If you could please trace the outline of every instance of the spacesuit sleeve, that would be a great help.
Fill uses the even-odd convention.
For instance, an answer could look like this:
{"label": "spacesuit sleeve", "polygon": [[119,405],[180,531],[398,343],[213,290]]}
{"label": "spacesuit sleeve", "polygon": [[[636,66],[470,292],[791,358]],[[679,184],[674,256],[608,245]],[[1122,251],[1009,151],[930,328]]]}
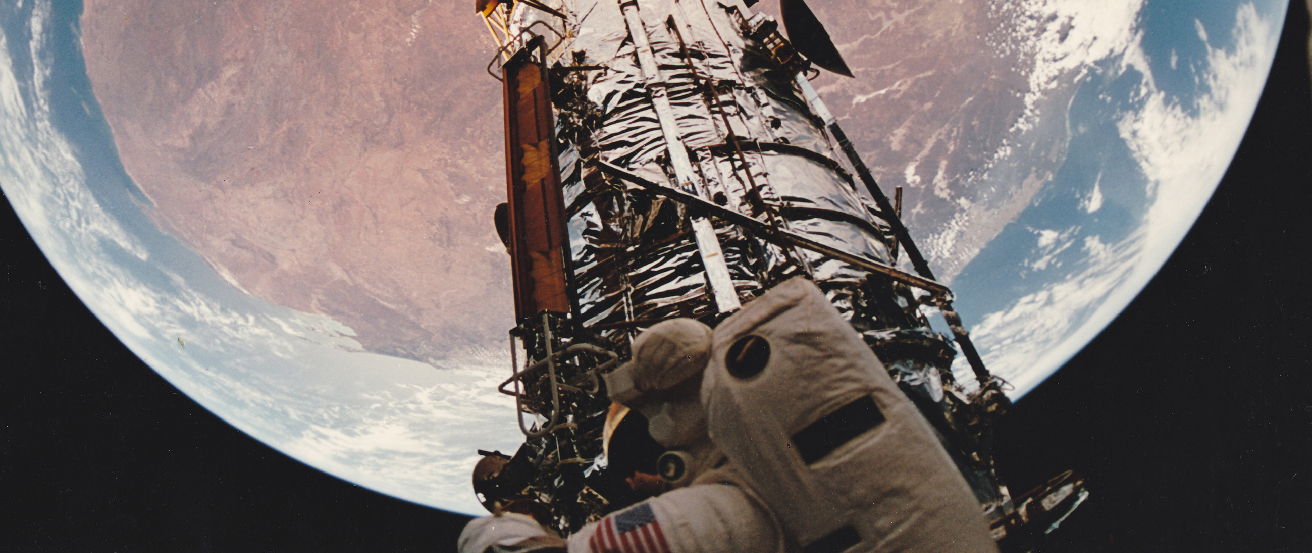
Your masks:
{"label": "spacesuit sleeve", "polygon": [[561,553],[565,551],[565,541],[549,532],[528,516],[515,513],[505,513],[500,515],[480,517],[470,521],[463,530],[458,540],[458,550],[462,553]]}
{"label": "spacesuit sleeve", "polygon": [[[745,551],[768,553],[783,552],[783,543],[778,524],[765,508],[739,487],[725,484],[709,484],[675,490],[610,515],[599,521],[588,525],[567,539],[568,553],[676,553]],[[462,553],[520,553],[565,551],[566,542],[542,527],[530,517],[513,513],[473,519],[464,529],[459,539],[458,549]]]}
{"label": "spacesuit sleeve", "polygon": [[694,486],[672,491],[610,515],[586,527],[568,538],[568,553],[678,553],[747,551],[769,553],[782,551],[782,536],[769,512],[740,488],[723,484]]}

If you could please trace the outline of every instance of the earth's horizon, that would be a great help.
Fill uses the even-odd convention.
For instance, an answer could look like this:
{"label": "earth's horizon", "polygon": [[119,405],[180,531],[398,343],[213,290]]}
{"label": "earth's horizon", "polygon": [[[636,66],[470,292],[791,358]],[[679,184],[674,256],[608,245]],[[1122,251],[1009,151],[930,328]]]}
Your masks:
{"label": "earth's horizon", "polygon": [[[492,43],[468,6],[420,0],[380,0],[358,4],[311,2],[168,3],[160,0],[86,1],[81,13],[40,0],[5,11],[0,91],[3,190],[48,258],[100,319],[168,381],[245,432],[307,463],[353,482],[413,501],[468,512],[478,510],[466,481],[477,449],[513,449],[520,440],[510,402],[493,391],[508,369],[504,335],[512,324],[507,257],[489,221],[504,189],[499,84],[484,72]],[[817,87],[885,188],[904,187],[907,223],[938,274],[951,283],[986,362],[1022,396],[1054,371],[1118,314],[1164,262],[1206,202],[1243,135],[1271,62],[1285,4],[1277,0],[1232,1],[1183,8],[1160,0],[1127,0],[1105,5],[1069,0],[1033,0],[1023,3],[890,0],[875,5],[837,0],[813,5],[857,77],[822,76]]]}

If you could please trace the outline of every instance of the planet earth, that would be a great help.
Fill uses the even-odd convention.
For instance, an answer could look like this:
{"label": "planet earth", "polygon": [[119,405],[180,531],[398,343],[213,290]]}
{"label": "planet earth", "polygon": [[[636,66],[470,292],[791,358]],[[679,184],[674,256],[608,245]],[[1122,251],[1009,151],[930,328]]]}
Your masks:
{"label": "planet earth", "polygon": [[[484,71],[494,46],[467,4],[426,0],[205,2],[25,0],[0,7],[0,185],[29,232],[71,288],[126,345],[173,385],[247,434],[332,475],[407,500],[470,514],[481,511],[467,483],[478,449],[512,451],[521,441],[510,399],[494,390],[510,371],[505,332],[512,326],[508,260],[490,221],[504,187],[499,84]],[[1022,397],[1054,372],[1113,319],[1161,267],[1209,199],[1239,144],[1265,82],[1287,7],[1282,0],[1231,0],[1185,4],[1162,0],[985,2],[966,0],[812,1],[856,77],[822,76],[814,83],[886,190],[905,189],[904,218],[937,274],[951,285],[987,365]]]}

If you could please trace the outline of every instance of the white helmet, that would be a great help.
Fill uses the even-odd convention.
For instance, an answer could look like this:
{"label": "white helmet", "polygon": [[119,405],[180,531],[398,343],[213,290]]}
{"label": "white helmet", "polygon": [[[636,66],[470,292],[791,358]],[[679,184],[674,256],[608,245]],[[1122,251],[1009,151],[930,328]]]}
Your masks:
{"label": "white helmet", "polygon": [[706,439],[705,419],[699,396],[701,377],[710,356],[712,331],[707,325],[691,319],[673,319],[658,323],[641,334],[634,342],[632,359],[605,377],[608,392],[612,400],[639,411],[648,419],[648,429],[653,439],[666,448],[687,447]]}

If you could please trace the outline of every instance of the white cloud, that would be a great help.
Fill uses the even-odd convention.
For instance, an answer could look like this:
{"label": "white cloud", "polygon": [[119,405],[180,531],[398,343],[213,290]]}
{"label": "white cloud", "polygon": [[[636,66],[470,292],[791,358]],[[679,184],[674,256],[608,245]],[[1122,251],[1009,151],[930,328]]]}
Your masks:
{"label": "white cloud", "polygon": [[[5,44],[0,48],[0,155],[5,193],[39,244],[79,296],[144,359],[185,392],[244,431],[330,473],[408,500],[470,512],[478,510],[467,485],[475,447],[512,449],[522,439],[515,429],[512,402],[493,391],[506,360],[499,355],[450,361],[469,370],[432,372],[430,383],[407,381],[428,368],[358,352],[349,330],[324,317],[243,311],[226,306],[174,279],[178,293],[164,294],[111,261],[107,247],[147,260],[149,249],[129,234],[94,201],[69,143],[52,128],[44,83],[50,72],[35,58],[37,96],[30,107],[24,103]],[[1276,39],[1272,23],[1258,17],[1251,5],[1240,10],[1233,50],[1208,47],[1208,67],[1202,77],[1210,89],[1191,113],[1155,87],[1139,43],[1138,16],[1143,1],[1101,2],[1086,0],[1036,1],[1026,2],[1037,61],[1029,94],[1047,94],[1063,74],[1083,72],[1090,63],[1113,56],[1145,74],[1142,109],[1121,118],[1118,127],[1154,187],[1144,232],[1110,245],[1091,235],[1078,242],[1091,262],[1071,278],[1048,286],[983,319],[973,333],[992,370],[1018,385],[1017,396],[1029,390],[1105,326],[1161,265],[1215,186],[1253,110]],[[1049,256],[1076,244],[1073,234],[1036,237]],[[33,41],[40,41],[48,2],[38,6]],[[945,232],[942,247],[950,246],[955,235]],[[44,45],[34,42],[32,52],[44,52]],[[183,335],[188,346],[174,342]]]}
{"label": "white cloud", "polygon": [[1016,10],[1018,26],[1011,35],[1022,41],[1020,47],[1032,54],[1034,66],[1029,75],[1029,86],[1025,94],[1026,113],[1014,125],[1013,131],[1023,132],[1034,126],[1039,116],[1038,104],[1057,87],[1073,76],[1078,79],[1097,61],[1123,54],[1140,40],[1139,18],[1145,0],[1029,0],[1016,4],[1002,4],[994,9],[1007,11]]}
{"label": "white cloud", "polygon": [[[505,353],[474,352],[471,356],[446,360],[443,371],[423,363],[362,352],[350,329],[328,318],[258,303],[230,305],[194,287],[178,274],[169,272],[170,260],[151,258],[152,247],[127,231],[97,200],[71,143],[53,124],[47,82],[51,75],[44,31],[51,3],[38,2],[33,18],[32,75],[17,75],[5,34],[0,36],[0,186],[39,246],[64,279],[93,312],[140,357],[176,387],[242,431],[334,475],[411,501],[468,512],[480,510],[467,484],[478,447],[512,449],[523,439],[515,427],[513,400],[494,392],[509,362]],[[157,286],[118,261],[125,254],[148,263],[164,277]],[[25,84],[34,92],[26,101],[21,93]]]}
{"label": "white cloud", "polygon": [[[1078,225],[1061,231],[1050,229],[1029,229],[1036,237],[1036,256],[1022,262],[1022,266],[1031,271],[1043,271],[1051,267],[1060,267],[1061,263],[1055,259],[1060,254],[1064,252],[1074,244],[1076,236],[1080,229]],[[1023,277],[1026,272],[1021,272]]]}
{"label": "white cloud", "polygon": [[[5,195],[14,206],[25,226],[43,248],[64,246],[54,237],[72,233],[86,237],[86,241],[105,240],[134,256],[145,259],[145,249],[127,234],[113,218],[104,213],[88,190],[81,186],[84,176],[68,142],[52,127],[45,83],[51,72],[37,56],[44,50],[44,35],[37,32],[49,15],[49,6],[41,4],[34,9],[33,18],[34,35],[29,46],[33,56],[31,63],[35,73],[31,107],[25,104],[13,69],[13,60],[6,56],[0,57],[0,124],[0,162],[7,174],[3,182]],[[0,36],[0,46],[8,52],[8,36]],[[66,255],[77,255],[78,251],[60,250]]]}
{"label": "white cloud", "polygon": [[1094,183],[1093,189],[1088,195],[1081,199],[1080,208],[1088,214],[1094,213],[1101,209],[1103,202],[1103,196],[1101,190],[1101,184],[1102,174],[1100,173]]}
{"label": "white cloud", "polygon": [[[1181,102],[1158,89],[1147,64],[1139,32],[1134,30],[1131,42],[1101,51],[1120,55],[1120,71],[1135,69],[1144,75],[1137,97],[1142,100],[1140,109],[1122,114],[1116,125],[1148,181],[1150,202],[1138,230],[1116,243],[1105,243],[1097,236],[1084,236],[1081,243],[1085,260],[1078,273],[1017,300],[1003,310],[988,314],[971,332],[990,369],[1017,386],[1011,395],[1019,398],[1042,381],[1094,337],[1123,309],[1162,266],[1194,221],[1222,177],[1255,109],[1279,35],[1271,20],[1262,18],[1250,3],[1239,6],[1231,48],[1218,48],[1207,42],[1207,62],[1200,71],[1203,92],[1188,109]],[[1090,214],[1102,205],[1101,192],[1096,185],[1093,194],[1080,204]],[[1038,234],[1038,248],[1052,247],[1062,241],[1050,232]],[[1051,6],[1078,5],[1082,2],[1052,2]],[[1208,42],[1208,34],[1197,24],[1199,37]],[[1114,31],[1112,36],[1127,37]]]}
{"label": "white cloud", "polygon": [[[1094,237],[1087,237],[1082,244],[1087,258],[1099,260],[1087,264],[1084,270],[1019,299],[1003,310],[987,314],[970,332],[990,371],[1016,386],[1011,397],[1023,396],[1079,350],[1111,321],[1138,291],[1141,285],[1127,280],[1139,259],[1141,241],[1135,237],[1113,246],[1104,245]],[[955,368],[958,373],[968,373],[969,369],[963,365]],[[973,382],[971,378],[961,374],[959,380]]]}
{"label": "white cloud", "polygon": [[368,395],[365,399],[373,402],[339,404],[339,409],[310,422],[305,430],[287,439],[281,446],[286,452],[315,466],[358,483],[405,499],[469,513],[481,511],[468,484],[479,448],[513,451],[523,439],[513,424],[513,398],[488,393],[500,379],[480,371],[448,371],[440,374],[441,382],[430,386],[398,386],[391,390]]}
{"label": "white cloud", "polygon": [[[1200,74],[1203,89],[1210,91],[1197,97],[1192,110],[1177,99],[1160,90],[1149,79],[1140,87],[1143,108],[1122,115],[1118,123],[1119,130],[1151,184],[1152,201],[1147,217],[1149,256],[1164,260],[1179,242],[1218,184],[1243,136],[1261,93],[1279,36],[1272,20],[1261,18],[1252,4],[1243,4],[1238,11],[1233,31],[1234,47],[1227,50],[1207,44],[1207,64]],[[1207,35],[1199,23],[1199,36],[1205,40]]]}

